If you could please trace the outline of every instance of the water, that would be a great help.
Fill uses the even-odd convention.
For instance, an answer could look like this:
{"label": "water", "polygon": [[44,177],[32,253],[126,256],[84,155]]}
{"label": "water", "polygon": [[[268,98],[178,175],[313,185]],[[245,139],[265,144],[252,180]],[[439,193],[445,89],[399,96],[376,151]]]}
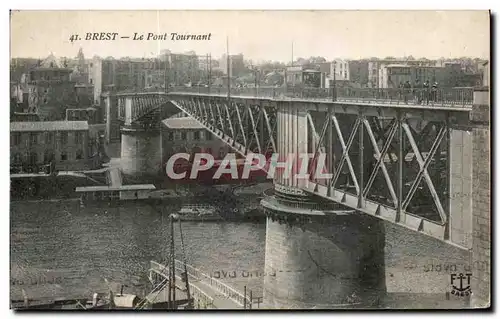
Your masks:
{"label": "water", "polygon": [[[21,288],[24,288],[30,298],[91,296],[92,292],[106,292],[108,288],[107,280],[116,292],[120,284],[127,284],[126,291],[142,294],[149,289],[147,275],[150,260],[163,262],[168,254],[170,228],[167,215],[174,209],[169,207],[158,208],[145,204],[137,203],[119,207],[81,207],[78,201],[58,202],[11,202],[11,280],[17,280],[11,287],[11,298],[22,298]],[[208,274],[218,272],[237,273],[236,278],[220,278],[225,282],[242,292],[246,285],[254,296],[262,296],[263,277],[255,276],[242,278],[241,271],[253,272],[264,271],[265,223],[182,222],[186,255],[189,264],[201,269]],[[386,279],[388,291],[399,293],[430,293],[443,294],[449,287],[449,274],[453,269],[444,269],[445,264],[459,265],[468,262],[468,254],[451,246],[386,222]],[[175,226],[177,258],[182,258],[182,251],[177,222]],[[431,271],[430,264],[434,265]]]}

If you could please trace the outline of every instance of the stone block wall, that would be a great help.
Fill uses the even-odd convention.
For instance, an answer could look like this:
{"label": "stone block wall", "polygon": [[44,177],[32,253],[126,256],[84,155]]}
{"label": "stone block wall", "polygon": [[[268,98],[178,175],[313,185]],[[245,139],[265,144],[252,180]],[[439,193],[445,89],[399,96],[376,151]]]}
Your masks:
{"label": "stone block wall", "polygon": [[491,163],[490,154],[491,150],[490,139],[490,114],[489,91],[482,90],[474,92],[474,105],[470,117],[472,128],[473,158],[473,197],[472,204],[473,216],[472,279],[472,291],[473,295],[472,302],[472,307],[489,307],[491,304],[490,300],[491,296],[491,276],[490,272],[491,250],[491,218],[490,205],[491,191],[490,187]]}

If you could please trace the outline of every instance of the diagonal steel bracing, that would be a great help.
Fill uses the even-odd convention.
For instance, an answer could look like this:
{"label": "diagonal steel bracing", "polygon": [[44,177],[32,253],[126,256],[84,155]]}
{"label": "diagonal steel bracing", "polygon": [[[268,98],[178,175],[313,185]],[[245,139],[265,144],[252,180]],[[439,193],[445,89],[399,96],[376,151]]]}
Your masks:
{"label": "diagonal steel bracing", "polygon": [[347,163],[351,177],[355,185],[356,194],[360,195],[360,188],[353,167],[349,154],[350,149],[353,144],[357,131],[360,126],[361,122],[359,118],[357,118],[350,135],[347,144],[345,143],[341,129],[338,121],[336,116],[332,115],[331,118],[335,127],[339,141],[342,147],[342,155],[339,162],[334,175],[329,186],[330,188],[334,188],[341,174],[341,170],[345,162]]}
{"label": "diagonal steel bracing", "polygon": [[403,123],[402,126],[408,138],[420,168],[416,178],[411,187],[403,203],[403,210],[406,209],[420,183],[422,177],[424,177],[439,214],[442,222],[446,222],[447,218],[440,201],[440,199],[437,193],[432,180],[427,170],[428,167],[441,143],[448,129],[444,126],[441,127],[437,136],[425,160],[423,159],[419,149],[414,139],[411,131],[407,123]]}
{"label": "diagonal steel bracing", "polygon": [[381,151],[379,149],[378,144],[373,133],[369,124],[368,120],[364,120],[363,122],[367,130],[368,135],[370,138],[375,154],[378,158],[377,162],[373,171],[370,176],[363,192],[363,197],[366,197],[374,181],[379,169],[381,168],[387,184],[387,185],[394,204],[397,205],[398,200],[390,177],[384,162],[384,160],[390,145],[391,144],[397,130],[397,122],[393,121],[389,129],[389,135]]}
{"label": "diagonal steel bracing", "polygon": [[314,145],[315,149],[314,151],[312,160],[309,166],[308,172],[311,180],[316,180],[312,177],[316,175],[316,165],[318,160],[318,156],[320,153],[324,153],[323,141],[326,134],[327,129],[330,124],[328,120],[324,122],[320,136],[317,132],[313,121],[309,112],[306,116],[308,120],[308,124],[314,140]]}

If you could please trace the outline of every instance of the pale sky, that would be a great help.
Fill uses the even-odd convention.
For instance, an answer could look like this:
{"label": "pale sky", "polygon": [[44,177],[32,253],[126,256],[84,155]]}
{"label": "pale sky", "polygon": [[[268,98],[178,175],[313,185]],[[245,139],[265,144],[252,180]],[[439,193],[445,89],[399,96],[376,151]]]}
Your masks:
{"label": "pale sky", "polygon": [[[201,55],[211,53],[214,58],[226,53],[226,37],[228,37],[230,54],[244,53],[245,59],[291,61],[293,44],[293,57],[323,56],[328,59],[399,56],[425,57],[429,58],[470,56],[488,59],[490,54],[490,31],[489,13],[485,11],[23,11],[11,13],[11,56],[43,58],[52,53],[58,56],[75,57],[80,47],[87,58],[97,55],[104,57],[150,57],[165,49],[180,53],[192,50]],[[117,32],[121,36],[130,36],[130,39],[118,39],[114,41],[68,41],[72,34],[77,34],[84,39],[86,32]],[[182,34],[211,34],[211,41],[170,41],[171,32]],[[161,34],[170,33],[167,41],[132,41],[134,31],[140,34],[155,33]]]}

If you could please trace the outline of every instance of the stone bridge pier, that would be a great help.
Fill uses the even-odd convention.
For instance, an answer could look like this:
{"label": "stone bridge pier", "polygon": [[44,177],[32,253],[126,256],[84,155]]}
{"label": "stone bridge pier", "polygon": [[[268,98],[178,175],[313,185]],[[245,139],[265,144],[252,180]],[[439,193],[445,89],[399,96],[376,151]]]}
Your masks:
{"label": "stone bridge pier", "polygon": [[120,165],[123,174],[138,177],[149,176],[158,174],[161,168],[162,152],[161,133],[158,127],[151,128],[131,127],[125,126],[121,128],[122,139],[121,144],[121,154]]}
{"label": "stone bridge pier", "polygon": [[[310,309],[361,308],[377,306],[386,292],[384,256],[385,235],[382,221],[346,208],[338,204],[316,198],[299,189],[307,180],[293,177],[300,169],[299,165],[294,165],[290,176],[284,176],[284,170],[276,170],[274,178],[275,187],[273,196],[268,196],[262,201],[267,217],[265,258],[264,297],[263,302],[265,308],[280,309]],[[279,104],[277,118],[277,150],[279,154],[289,154],[312,153],[315,146],[309,127],[308,110],[302,104],[285,102]],[[333,157],[341,157],[341,150],[334,146]],[[333,172],[333,164],[326,170]],[[346,122],[341,126],[348,126],[352,124]],[[324,143],[331,146],[335,143]]]}

